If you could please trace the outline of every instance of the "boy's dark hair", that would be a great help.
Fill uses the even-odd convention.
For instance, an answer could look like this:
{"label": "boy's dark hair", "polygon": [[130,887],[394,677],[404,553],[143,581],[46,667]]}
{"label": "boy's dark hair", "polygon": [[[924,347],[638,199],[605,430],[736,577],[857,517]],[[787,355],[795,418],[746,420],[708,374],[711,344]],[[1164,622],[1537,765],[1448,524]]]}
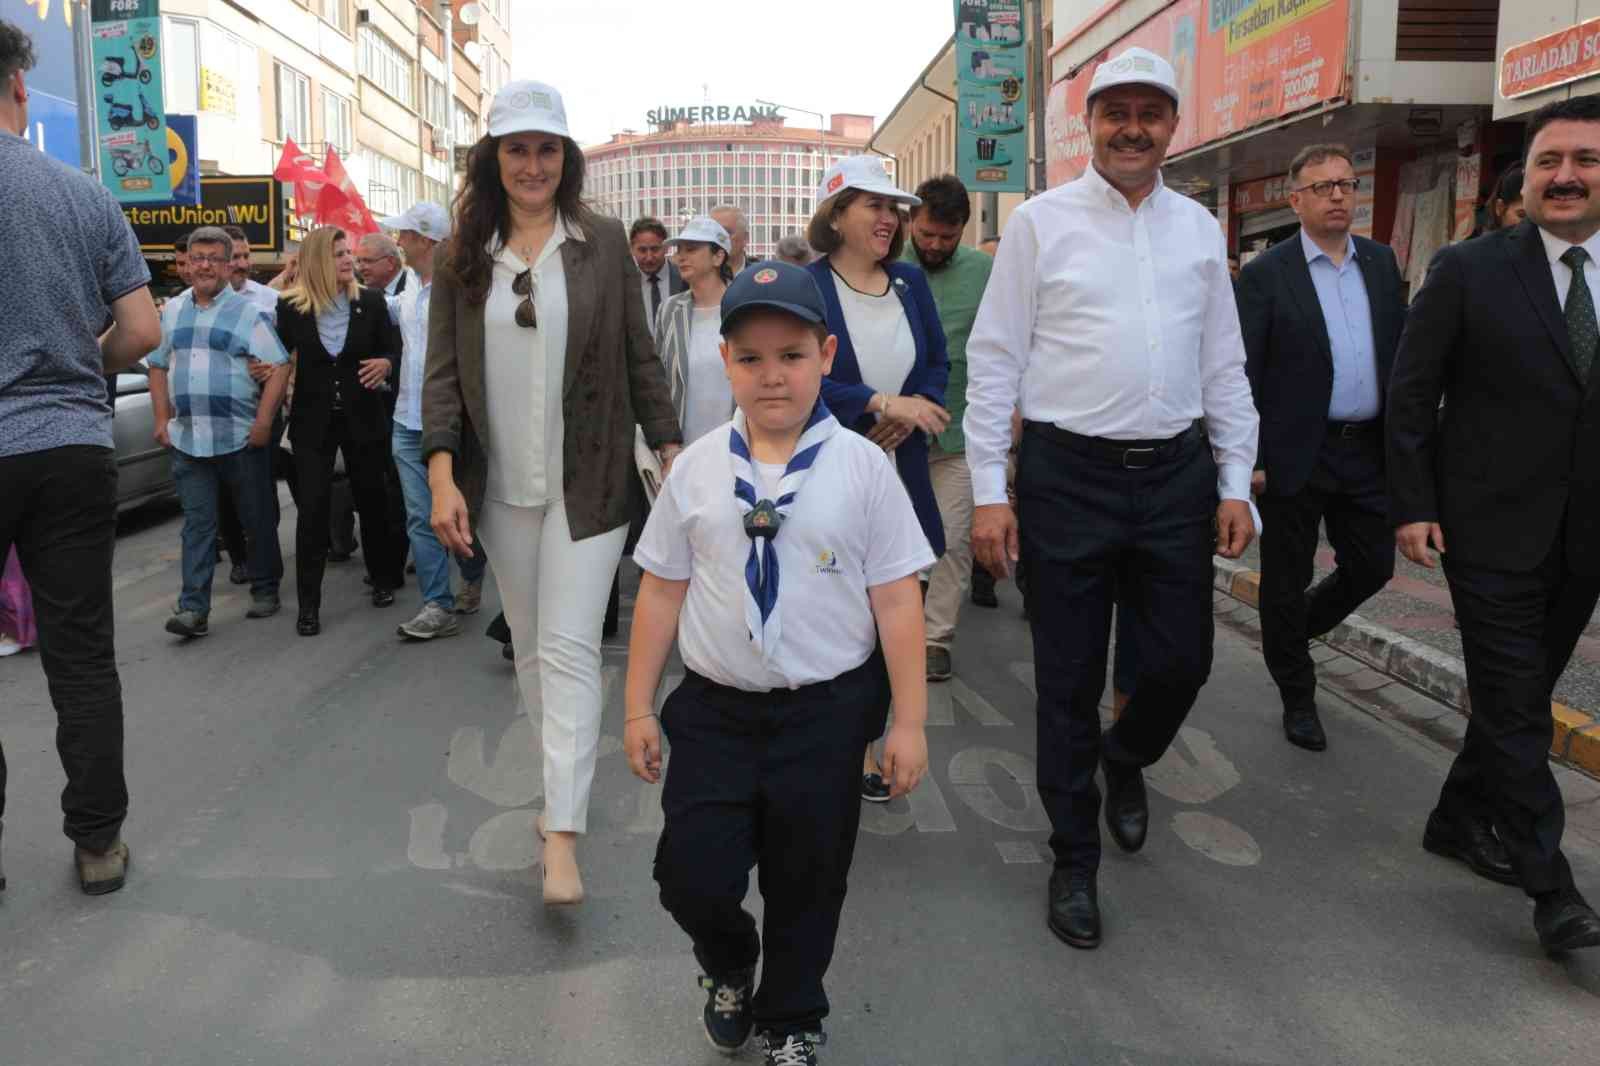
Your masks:
{"label": "boy's dark hair", "polygon": [[[843,240],[832,224],[855,200],[867,194],[857,188],[849,188],[835,196],[828,212],[818,212],[812,217],[806,232],[808,242],[819,256],[828,256],[843,246]],[[890,262],[899,259],[903,251],[905,239],[905,226],[902,218],[891,241],[887,255],[881,262]]]}
{"label": "boy's dark hair", "polygon": [[[778,317],[798,322],[809,329],[817,339],[819,347],[825,344],[831,332],[825,322],[811,323],[779,308],[758,306],[738,313],[733,329],[738,328],[751,319],[759,317]],[[725,331],[724,338],[729,337]]]}
{"label": "boy's dark hair", "polygon": [[180,252],[187,253],[189,245],[189,234],[185,233],[176,238],[174,242],[175,251]]}
{"label": "boy's dark hair", "polygon": [[652,233],[658,236],[664,241],[668,239],[669,235],[667,229],[661,221],[651,216],[643,216],[633,222],[629,229],[628,238],[630,245],[642,233]]}
{"label": "boy's dark hair", "polygon": [[1343,144],[1331,143],[1310,145],[1300,150],[1292,160],[1289,169],[1290,181],[1298,181],[1301,171],[1307,166],[1320,164],[1332,159],[1342,159],[1354,167],[1354,161],[1350,149]]}
{"label": "boy's dark hair", "polygon": [[8,21],[0,20],[0,84],[8,82],[17,71],[26,72],[34,68],[36,59],[31,40],[20,27]]}
{"label": "boy's dark hair", "polygon": [[1555,101],[1542,107],[1533,113],[1527,121],[1524,164],[1538,134],[1545,127],[1558,121],[1600,122],[1600,94],[1588,94],[1568,99]]}
{"label": "boy's dark hair", "polygon": [[911,208],[910,213],[913,218],[923,213],[939,224],[965,228],[971,218],[971,206],[967,188],[955,175],[946,174],[923,181],[915,190],[915,195],[922,200],[921,204]]}

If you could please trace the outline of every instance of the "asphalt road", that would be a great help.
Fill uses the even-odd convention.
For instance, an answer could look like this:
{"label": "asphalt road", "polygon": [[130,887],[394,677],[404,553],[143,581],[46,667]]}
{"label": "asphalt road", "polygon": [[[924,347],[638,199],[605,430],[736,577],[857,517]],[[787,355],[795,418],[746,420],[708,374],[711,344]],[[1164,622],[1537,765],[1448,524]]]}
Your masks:
{"label": "asphalt road", "polygon": [[[605,741],[582,859],[590,899],[580,908],[550,913],[539,904],[533,819],[541,800],[535,734],[518,713],[511,668],[478,633],[494,611],[492,594],[468,637],[407,646],[392,635],[412,601],[378,612],[361,597],[359,562],[330,569],[321,639],[296,638],[291,610],[264,623],[244,620],[245,593],[220,585],[209,638],[183,646],[160,629],[176,593],[176,518],[169,509],[129,521],[118,555],[119,656],[128,705],[133,877],[123,892],[94,901],[76,892],[60,820],[52,716],[35,655],[0,661],[0,722],[12,775],[4,841],[9,890],[0,895],[0,1065],[9,1066],[288,1064],[709,1064],[719,1061],[697,1028],[702,999],[687,942],[658,906],[649,874],[659,796],[629,776],[615,739]],[[1151,774],[1153,829],[1144,852],[1127,857],[1108,844],[1101,884],[1108,937],[1099,952],[1071,951],[1044,929],[1045,821],[1034,786],[1030,640],[1006,587],[1006,608],[967,615],[956,651],[957,681],[934,689],[930,777],[910,800],[867,810],[830,984],[828,1064],[1064,1063],[1111,1064],[1592,1063],[1600,1059],[1600,952],[1553,962],[1537,950],[1526,900],[1419,849],[1421,827],[1449,758],[1444,748],[1330,693],[1322,697],[1332,748],[1318,757],[1282,741],[1276,699],[1247,633],[1219,626],[1213,677],[1174,750]],[[1600,834],[1587,814],[1568,846],[1580,882],[1600,897]],[[607,734],[620,735],[622,644],[606,650]],[[1576,811],[1600,811],[1600,786],[1562,771]]]}

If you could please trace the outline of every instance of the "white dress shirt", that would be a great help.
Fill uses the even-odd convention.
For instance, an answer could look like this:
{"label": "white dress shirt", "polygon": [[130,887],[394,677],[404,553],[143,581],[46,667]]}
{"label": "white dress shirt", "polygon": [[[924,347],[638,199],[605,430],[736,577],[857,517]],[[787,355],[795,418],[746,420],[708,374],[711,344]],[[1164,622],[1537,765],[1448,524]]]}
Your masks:
{"label": "white dress shirt", "polygon": [[404,428],[420,432],[422,428],[420,414],[422,383],[427,352],[428,322],[431,304],[431,280],[424,282],[413,274],[400,296],[390,295],[385,298],[391,317],[400,330],[403,343],[400,378],[394,420]]}
{"label": "white dress shirt", "polygon": [[[1559,258],[1574,246],[1540,227],[1539,232],[1545,247],[1556,289],[1559,304],[1564,312],[1572,280],[1572,270]],[[1590,255],[1584,269],[1585,279],[1596,307],[1600,307],[1600,290],[1597,286],[1597,277],[1600,273],[1600,232],[1581,244]]]}
{"label": "white dress shirt", "polygon": [[268,319],[271,324],[276,327],[276,313],[280,292],[253,279],[247,278],[242,287],[236,291],[251,301]]}
{"label": "white dress shirt", "polygon": [[1219,497],[1247,501],[1256,451],[1258,418],[1245,373],[1245,354],[1220,225],[1202,206],[1158,183],[1136,209],[1091,166],[1082,177],[1025,202],[1012,211],[967,347],[968,407],[963,424],[976,505],[1005,503],[1011,413],[1019,405],[1024,419],[1049,423],[1081,435],[1124,440],[1171,439],[1204,415],[1217,464]]}
{"label": "white dress shirt", "polygon": [[485,387],[489,428],[486,497],[516,507],[539,507],[561,501],[564,433],[562,403],[568,311],[567,283],[559,248],[568,240],[583,240],[581,232],[561,217],[533,267],[536,328],[520,327],[515,320],[516,307],[524,300],[512,291],[513,280],[528,267],[509,247],[489,248],[495,259],[491,286],[485,309]]}

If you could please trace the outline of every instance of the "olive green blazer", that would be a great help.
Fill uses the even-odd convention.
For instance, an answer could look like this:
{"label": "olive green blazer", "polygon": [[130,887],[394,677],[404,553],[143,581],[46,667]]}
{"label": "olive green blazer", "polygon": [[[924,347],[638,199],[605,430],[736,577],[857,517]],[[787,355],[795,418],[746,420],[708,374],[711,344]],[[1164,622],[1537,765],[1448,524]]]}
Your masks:
{"label": "olive green blazer", "polygon": [[[682,439],[664,370],[656,354],[624,228],[616,219],[599,218],[587,239],[565,241],[560,248],[568,296],[568,325],[563,388],[563,496],[572,537],[578,541],[629,523],[636,472],[633,453],[636,423],[652,448]],[[437,254],[429,316],[428,345],[422,394],[422,456],[445,450],[454,456],[454,475],[475,524],[481,516],[487,469],[488,416],[485,392],[484,305],[471,306],[441,244]]]}

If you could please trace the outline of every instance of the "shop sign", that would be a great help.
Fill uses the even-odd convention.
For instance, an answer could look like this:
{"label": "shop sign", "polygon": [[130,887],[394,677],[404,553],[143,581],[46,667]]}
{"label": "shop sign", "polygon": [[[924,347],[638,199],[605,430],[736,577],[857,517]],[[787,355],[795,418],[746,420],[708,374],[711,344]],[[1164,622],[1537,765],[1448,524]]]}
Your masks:
{"label": "shop sign", "polygon": [[128,205],[123,209],[145,252],[172,251],[177,238],[201,226],[219,226],[237,225],[243,229],[254,251],[279,252],[284,248],[284,211],[282,185],[270,175],[255,176],[202,176],[199,183],[200,199],[199,204]]}
{"label": "shop sign", "polygon": [[1600,18],[1595,18],[1571,27],[1507,49],[1500,62],[1499,91],[1503,99],[1514,99],[1600,73]]}
{"label": "shop sign", "polygon": [[199,107],[201,111],[237,117],[237,91],[233,78],[211,67],[202,67],[200,72]]}
{"label": "shop sign", "polygon": [[91,0],[91,30],[95,94],[94,108],[101,180],[122,203],[165,202],[172,197],[162,85],[161,30],[158,0]]}
{"label": "shop sign", "polygon": [[1176,72],[1181,100],[1179,126],[1167,152],[1171,157],[1345,95],[1350,0],[1178,0],[1108,48],[1098,60],[1084,65],[1072,79],[1055,83],[1047,111],[1047,153],[1050,185],[1072,179],[1088,165],[1093,150],[1086,121],[1087,97],[1094,72],[1100,62],[1132,46],[1141,46],[1168,58]]}
{"label": "shop sign", "polygon": [[1290,182],[1287,174],[1243,183],[1233,187],[1233,212],[1243,215],[1284,208],[1289,204]]}
{"label": "shop sign", "polygon": [[706,105],[685,107],[671,107],[663,106],[647,112],[646,119],[651,126],[669,127],[679,122],[687,122],[691,124],[738,124],[781,120],[781,110],[777,106],[756,104],[731,106],[730,105]]}
{"label": "shop sign", "polygon": [[974,192],[1026,192],[1027,183],[1027,67],[1022,0],[955,0],[957,84],[957,176]]}

